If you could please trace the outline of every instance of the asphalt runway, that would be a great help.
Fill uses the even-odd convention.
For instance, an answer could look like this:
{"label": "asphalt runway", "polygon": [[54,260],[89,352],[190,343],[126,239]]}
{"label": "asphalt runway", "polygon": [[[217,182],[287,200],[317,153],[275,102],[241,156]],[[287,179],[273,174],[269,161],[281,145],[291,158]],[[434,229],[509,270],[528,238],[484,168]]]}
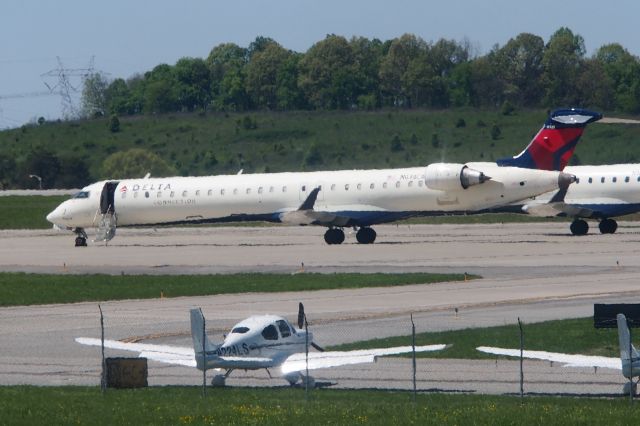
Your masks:
{"label": "asphalt runway", "polygon": [[[640,230],[634,223],[622,223],[616,235],[591,234],[580,238],[568,235],[568,223],[537,223],[533,224],[377,226],[378,242],[369,246],[357,245],[353,234],[340,246],[327,246],[322,239],[323,229],[312,227],[221,227],[118,230],[118,236],[108,244],[75,249],[72,235],[46,231],[0,231],[0,270],[55,273],[170,274],[190,273],[269,272],[299,273],[303,262],[305,272],[401,272],[414,271],[478,273],[485,278],[465,282],[351,290],[334,290],[277,294],[265,293],[102,303],[108,339],[138,338],[145,342],[190,345],[188,308],[201,305],[207,319],[209,333],[215,338],[235,322],[251,314],[270,312],[295,318],[298,300],[304,302],[317,341],[324,345],[410,333],[409,313],[413,313],[418,331],[433,331],[515,323],[519,316],[525,323],[554,319],[590,316],[594,302],[637,302],[640,298],[640,260],[637,252]],[[0,384],[99,384],[100,349],[80,346],[72,340],[77,337],[99,337],[99,316],[96,302],[61,305],[0,308]],[[517,361],[424,360],[418,360],[419,389],[491,393],[513,393],[519,391]],[[542,362],[526,362],[525,383],[528,392],[560,394],[609,394],[619,392],[625,379],[616,371],[567,368]],[[315,379],[348,388],[375,387],[409,389],[411,373],[406,359],[380,359],[376,364],[318,371]],[[199,383],[201,373],[190,369],[150,363],[149,380],[151,385]],[[283,380],[269,380],[264,370],[252,373],[234,372],[227,383],[231,385],[283,385]],[[108,356],[129,355],[113,350]]]}

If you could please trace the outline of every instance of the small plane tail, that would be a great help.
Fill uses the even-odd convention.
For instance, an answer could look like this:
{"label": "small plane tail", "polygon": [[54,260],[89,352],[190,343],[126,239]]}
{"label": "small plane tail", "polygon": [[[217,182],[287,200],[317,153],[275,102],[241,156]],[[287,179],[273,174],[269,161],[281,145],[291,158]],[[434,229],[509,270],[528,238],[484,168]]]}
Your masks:
{"label": "small plane tail", "polygon": [[630,332],[628,327],[626,318],[624,314],[618,314],[616,318],[617,320],[618,332],[620,351],[620,355],[622,363],[622,369],[624,377],[629,377],[632,372],[632,363],[640,359],[640,355],[636,349],[630,341]]}
{"label": "small plane tail", "polygon": [[541,129],[525,149],[516,157],[500,159],[496,163],[500,166],[516,167],[556,171],[562,171],[568,163],[587,124],[597,121],[602,118],[602,114],[583,109],[560,109],[552,112]]}
{"label": "small plane tail", "polygon": [[190,310],[191,332],[194,348],[196,362],[199,369],[202,369],[203,361],[203,338],[204,340],[204,350],[206,354],[213,351],[219,348],[219,346],[211,343],[205,333],[205,320],[200,308],[195,308]]}

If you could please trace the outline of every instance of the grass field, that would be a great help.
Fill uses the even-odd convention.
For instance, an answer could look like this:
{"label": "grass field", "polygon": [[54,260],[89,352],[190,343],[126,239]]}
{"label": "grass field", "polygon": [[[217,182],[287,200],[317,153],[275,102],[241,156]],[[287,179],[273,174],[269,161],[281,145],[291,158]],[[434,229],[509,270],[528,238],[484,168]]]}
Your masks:
{"label": "grass field", "polygon": [[[547,115],[545,110],[520,110],[509,116],[502,115],[499,110],[483,110],[466,108],[442,110],[392,110],[367,112],[321,111],[233,113],[175,114],[121,117],[121,132],[109,132],[106,118],[73,122],[49,123],[39,126],[0,131],[0,153],[19,160],[25,157],[31,149],[47,148],[60,158],[72,156],[83,158],[94,182],[103,177],[102,163],[110,154],[132,148],[142,148],[158,155],[181,175],[201,175],[235,173],[242,167],[245,173],[334,169],[403,167],[424,165],[434,162],[492,161],[521,152],[542,125]],[[582,164],[609,164],[640,161],[637,148],[628,142],[640,139],[640,125],[594,123],[585,133],[575,154]],[[501,137],[492,140],[491,129],[495,123],[501,130]],[[241,125],[247,115],[256,126],[249,129]]]}
{"label": "grass field", "polygon": [[[355,273],[339,274],[317,274],[313,273],[293,274],[241,274],[217,275],[75,275],[8,273],[0,273],[0,306],[6,306],[115,300],[159,298],[162,293],[164,297],[192,296],[236,293],[298,291],[407,285],[408,284],[426,284],[445,281],[457,281],[465,279],[464,274],[437,274],[419,273],[397,274],[359,274]],[[469,274],[468,278],[479,278]]]}
{"label": "grass field", "polygon": [[[529,350],[543,350],[552,352],[575,353],[615,357],[619,356],[617,329],[594,329],[593,324],[593,317],[585,318],[551,321],[523,325],[524,330],[525,348]],[[434,352],[416,354],[421,357],[474,359],[495,359],[496,355],[483,354],[475,349],[479,346],[490,346],[519,349],[519,334],[518,325],[511,325],[483,328],[476,328],[442,332],[416,334],[416,345],[441,344],[452,344],[446,350]],[[411,337],[396,337],[359,342],[332,347],[331,350],[342,350],[386,347],[409,344]],[[452,322],[455,321],[452,313]],[[463,310],[460,315],[465,315]]]}
{"label": "grass field", "polygon": [[63,201],[69,198],[69,196],[43,196],[31,195],[29,196],[4,196],[0,197],[0,229],[42,229],[51,228],[52,224],[46,221],[46,215],[54,209],[59,204]]}
{"label": "grass field", "polygon": [[162,387],[131,390],[109,390],[102,396],[98,387],[0,387],[0,423],[15,425],[47,424],[110,425],[118,424],[135,425],[180,425],[184,424],[239,425],[375,424],[384,425],[408,424],[433,425],[535,425],[568,424],[593,425],[634,424],[633,418],[638,415],[638,403],[631,407],[626,399],[590,399],[535,397],[527,397],[522,404],[519,398],[506,396],[419,394],[414,405],[411,392],[314,390],[306,402],[303,389],[209,389],[206,397],[201,397],[201,389],[197,387]]}

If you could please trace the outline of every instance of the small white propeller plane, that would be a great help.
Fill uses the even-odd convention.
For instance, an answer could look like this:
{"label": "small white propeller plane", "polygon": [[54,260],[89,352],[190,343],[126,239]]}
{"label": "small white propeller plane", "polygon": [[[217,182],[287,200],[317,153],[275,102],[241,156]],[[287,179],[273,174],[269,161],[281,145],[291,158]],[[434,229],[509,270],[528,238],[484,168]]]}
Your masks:
{"label": "small white propeller plane", "polygon": [[[235,370],[247,370],[266,369],[271,378],[270,369],[279,368],[279,374],[293,386],[299,382],[313,386],[316,384],[313,378],[302,373],[306,371],[348,365],[375,362],[376,357],[406,353],[413,351],[412,346],[346,351],[325,351],[313,341],[313,334],[304,329],[306,320],[303,305],[299,304],[298,328],[294,327],[283,317],[275,315],[264,315],[252,316],[236,324],[220,344],[212,344],[204,333],[204,317],[200,309],[190,309],[193,348],[151,344],[132,343],[110,340],[104,340],[105,348],[138,352],[140,357],[164,363],[194,367],[202,370],[214,369],[225,371],[213,377],[212,386],[224,386],[226,378]],[[416,352],[438,351],[444,349],[446,344],[415,346]],[[82,345],[101,346],[101,339],[81,337],[74,340]],[[309,352],[309,346],[319,351]]]}
{"label": "small white propeller plane", "polygon": [[[623,376],[629,379],[640,376],[640,354],[630,342],[630,334],[626,318],[624,314],[617,314],[616,318],[617,322],[620,352],[620,358],[574,354],[556,353],[552,352],[523,350],[523,358],[558,362],[562,364],[566,367],[593,367],[613,369],[622,371]],[[475,348],[479,351],[492,354],[515,357],[520,357],[520,349],[508,349],[482,346]],[[637,389],[637,382],[626,382],[623,387],[623,394],[629,394],[632,386],[634,395]]]}

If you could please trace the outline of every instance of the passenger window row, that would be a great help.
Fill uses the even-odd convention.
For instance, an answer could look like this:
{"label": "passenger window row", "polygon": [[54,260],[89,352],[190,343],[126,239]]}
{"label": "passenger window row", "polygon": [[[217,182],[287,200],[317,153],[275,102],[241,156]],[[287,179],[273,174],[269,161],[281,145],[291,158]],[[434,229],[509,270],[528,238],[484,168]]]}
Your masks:
{"label": "passenger window row", "polygon": [[[149,191],[133,191],[133,198],[138,198],[140,193],[144,194],[145,198],[150,198],[150,194]],[[204,191],[199,189],[194,192],[194,197],[199,197],[204,196]],[[255,191],[259,194],[263,194],[267,188],[261,186]],[[206,192],[206,196],[212,196],[217,192],[212,189],[208,189]],[[189,191],[184,190],[179,194],[184,198],[189,196]],[[272,193],[276,192],[276,188],[273,185],[268,188],[268,193]],[[425,185],[422,179],[417,181],[417,186],[421,188]],[[352,188],[351,184],[344,184],[344,191],[348,191]],[[363,189],[363,183],[359,183],[354,186],[359,191]],[[168,195],[171,198],[176,198],[176,191],[170,191]],[[226,193],[226,188],[220,188],[219,193],[223,197]],[[157,191],[156,198],[162,198],[164,191]],[[375,190],[376,184],[374,183],[369,183],[369,190]],[[252,188],[245,188],[245,193],[249,196],[252,192]],[[401,188],[401,181],[395,181],[395,188]],[[414,181],[407,181],[407,187],[414,187]],[[381,186],[384,190],[388,188],[388,182],[383,182]],[[281,187],[281,193],[287,193],[287,185]],[[337,188],[336,184],[331,184],[330,190],[334,192]],[[238,188],[234,188],[232,191],[232,195],[237,195],[239,192]],[[127,191],[121,193],[121,198],[123,199],[127,198]],[[306,192],[307,188],[305,184],[301,188],[302,192]],[[637,180],[640,181],[640,176]]]}
{"label": "passenger window row", "polygon": [[[610,182],[614,183],[618,182],[618,178],[616,176],[612,177],[611,176]],[[631,179],[630,178],[629,176],[625,176],[623,180],[625,183],[629,183]],[[594,178],[593,177],[589,177],[586,181],[590,184],[594,182]],[[599,179],[600,183],[604,183],[606,182],[606,178],[604,177],[600,177]],[[640,176],[636,177],[636,182],[640,182]],[[581,183],[580,182],[580,178],[577,178],[576,183],[577,184]]]}

